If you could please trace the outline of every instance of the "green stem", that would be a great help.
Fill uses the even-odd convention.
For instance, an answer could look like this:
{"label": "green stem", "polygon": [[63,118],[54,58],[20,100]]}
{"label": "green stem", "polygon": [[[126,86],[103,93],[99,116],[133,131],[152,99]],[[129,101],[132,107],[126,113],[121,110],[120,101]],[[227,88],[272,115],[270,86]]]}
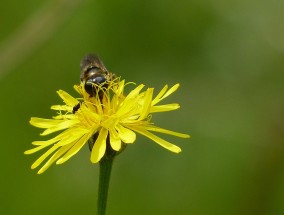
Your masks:
{"label": "green stem", "polygon": [[98,195],[98,215],[105,215],[106,208],[107,202],[108,191],[110,179],[111,172],[113,160],[113,157],[105,157],[99,162],[100,168],[99,184]]}

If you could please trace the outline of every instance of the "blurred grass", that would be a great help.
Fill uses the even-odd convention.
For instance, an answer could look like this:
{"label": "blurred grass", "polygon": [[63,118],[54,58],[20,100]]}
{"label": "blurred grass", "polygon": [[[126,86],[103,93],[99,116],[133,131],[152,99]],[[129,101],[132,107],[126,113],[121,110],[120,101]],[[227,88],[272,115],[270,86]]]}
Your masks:
{"label": "blurred grass", "polygon": [[[282,26],[284,3],[279,1],[204,1],[149,1],[135,2],[126,0],[105,2],[88,0],[78,5],[46,39],[31,50],[19,49],[17,55],[8,58],[13,62],[12,68],[0,67],[0,78],[2,148],[0,153],[1,169],[1,207],[4,214],[94,214],[96,210],[98,167],[89,163],[89,153],[87,147],[63,166],[54,166],[45,173],[39,176],[28,168],[38,155],[24,156],[23,151],[31,147],[31,142],[39,138],[39,131],[28,124],[30,116],[49,117],[54,113],[48,107],[61,102],[54,91],[63,89],[76,96],[72,86],[79,81],[79,60],[88,52],[99,53],[108,69],[128,80],[160,88],[165,84],[181,83],[181,89],[167,101],[181,103],[181,110],[154,117],[157,124],[167,128],[192,134],[190,140],[169,139],[183,148],[183,152],[178,155],[172,154],[139,135],[137,144],[130,146],[115,162],[111,183],[108,214],[185,214],[205,215],[210,214],[249,214],[278,215],[283,214],[284,186],[283,127],[284,103],[283,42],[284,30]],[[12,1],[6,1],[1,8],[0,53],[5,56],[2,46],[25,22],[31,15],[37,13],[47,3],[28,0],[16,7]],[[56,1],[51,1],[55,8],[59,7]]]}

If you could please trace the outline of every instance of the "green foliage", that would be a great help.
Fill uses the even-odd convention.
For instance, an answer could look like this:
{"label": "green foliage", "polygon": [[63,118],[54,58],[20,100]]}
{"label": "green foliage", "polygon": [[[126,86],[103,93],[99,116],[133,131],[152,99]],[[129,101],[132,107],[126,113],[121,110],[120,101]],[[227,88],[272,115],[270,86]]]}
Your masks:
{"label": "green foliage", "polygon": [[[87,148],[63,166],[54,166],[47,172],[39,176],[28,168],[38,155],[25,157],[23,153],[37,137],[39,131],[28,125],[30,116],[50,117],[53,113],[47,108],[59,101],[55,91],[61,89],[72,93],[72,86],[79,81],[79,62],[86,53],[93,52],[101,56],[108,69],[126,79],[158,88],[167,83],[171,85],[178,82],[182,85],[173,100],[181,103],[181,109],[165,118],[158,118],[154,120],[167,128],[191,134],[192,138],[188,140],[174,140],[184,151],[178,156],[162,150],[154,144],[148,144],[148,140],[139,135],[136,147],[128,147],[123,154],[116,159],[113,169],[107,210],[108,214],[164,215],[175,214],[181,215],[246,214],[280,215],[284,213],[284,155],[283,135],[284,85],[283,36],[284,3],[277,1],[264,2],[246,1],[171,1],[167,0],[141,1],[84,1],[76,0],[74,8],[63,1],[49,1],[41,2],[28,0],[16,6],[14,2],[6,0],[0,10],[1,17],[0,52],[1,139],[0,161],[1,165],[1,206],[3,214],[96,214],[98,167],[89,162],[89,152]],[[22,27],[36,14],[39,18],[46,12],[50,12],[52,18],[20,46],[14,36],[15,32],[19,38],[30,30]],[[34,23],[40,23],[41,19],[34,19]]]}

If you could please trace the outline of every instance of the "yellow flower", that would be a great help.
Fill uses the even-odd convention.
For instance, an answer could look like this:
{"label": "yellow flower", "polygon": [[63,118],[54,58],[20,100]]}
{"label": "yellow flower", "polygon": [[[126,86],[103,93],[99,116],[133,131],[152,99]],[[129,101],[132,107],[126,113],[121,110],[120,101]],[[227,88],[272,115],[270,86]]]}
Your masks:
{"label": "yellow flower", "polygon": [[175,145],[155,135],[151,132],[157,132],[172,135],[183,138],[189,138],[189,135],[167,130],[156,126],[151,123],[151,113],[170,111],[179,108],[179,104],[156,105],[161,101],[170,95],[178,89],[179,83],[168,89],[167,85],[153,98],[153,88],[149,88],[142,92],[144,85],[142,84],[136,87],[125,96],[124,89],[127,84],[124,80],[109,81],[107,89],[101,89],[100,93],[103,92],[103,96],[98,96],[90,97],[88,93],[84,90],[84,84],[74,86],[75,90],[80,94],[82,98],[76,99],[61,89],[57,93],[63,100],[66,105],[55,105],[50,108],[58,111],[58,115],[50,119],[37,118],[32,117],[30,122],[33,126],[45,129],[41,135],[47,135],[62,130],[64,130],[53,138],[45,141],[35,141],[31,143],[37,147],[26,151],[25,154],[32,154],[44,148],[49,147],[47,151],[32,164],[32,169],[36,168],[45,160],[49,157],[47,161],[38,172],[38,174],[42,173],[53,163],[62,164],[78,152],[88,141],[93,139],[91,154],[91,162],[96,163],[100,161],[105,154],[108,142],[113,150],[119,152],[125,144],[132,144],[136,139],[136,133],[142,134],[172,152],[178,153],[182,150]]}

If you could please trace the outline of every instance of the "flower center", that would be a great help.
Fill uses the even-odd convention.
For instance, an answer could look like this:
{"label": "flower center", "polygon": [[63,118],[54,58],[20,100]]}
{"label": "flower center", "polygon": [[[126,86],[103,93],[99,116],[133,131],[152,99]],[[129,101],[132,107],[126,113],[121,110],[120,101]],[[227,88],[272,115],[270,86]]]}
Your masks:
{"label": "flower center", "polygon": [[107,129],[111,129],[115,127],[119,122],[119,118],[115,115],[110,115],[112,116],[104,116],[104,117],[101,121],[101,126]]}

